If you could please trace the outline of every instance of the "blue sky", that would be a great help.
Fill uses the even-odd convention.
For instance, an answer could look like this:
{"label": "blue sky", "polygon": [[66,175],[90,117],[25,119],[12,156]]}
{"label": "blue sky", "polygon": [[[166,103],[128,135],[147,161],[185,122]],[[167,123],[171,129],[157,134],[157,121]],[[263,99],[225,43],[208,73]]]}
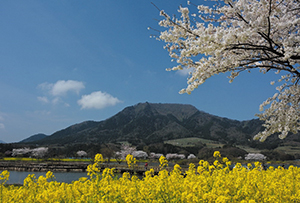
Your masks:
{"label": "blue sky", "polygon": [[[190,104],[205,112],[223,117],[240,120],[246,120],[256,118],[254,114],[259,113],[259,105],[266,99],[275,93],[275,87],[270,85],[270,81],[275,79],[273,74],[264,75],[260,73],[242,73],[231,85],[224,74],[213,77],[189,95],[177,93],[186,86],[187,75],[164,71],[174,65],[167,53],[163,48],[164,43],[149,37],[156,31],[146,29],[150,27],[162,30],[158,25],[159,12],[148,0],[114,1],[54,0],[48,1],[34,0],[22,0],[6,1],[0,0],[0,140],[7,142],[16,142],[37,133],[44,133],[48,135],[74,124],[89,120],[102,121],[114,115],[126,107],[142,102],[163,103],[177,103]],[[170,14],[177,14],[178,5],[186,6],[186,1],[172,0],[152,0],[156,5]]]}

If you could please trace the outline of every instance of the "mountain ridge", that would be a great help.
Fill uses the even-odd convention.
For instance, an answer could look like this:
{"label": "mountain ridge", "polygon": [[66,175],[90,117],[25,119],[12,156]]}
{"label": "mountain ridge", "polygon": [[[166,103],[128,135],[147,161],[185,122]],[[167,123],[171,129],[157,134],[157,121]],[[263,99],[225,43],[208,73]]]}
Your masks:
{"label": "mountain ridge", "polygon": [[33,135],[20,141],[19,143],[28,143],[40,140],[45,138],[46,137],[48,136],[42,133],[38,133],[38,134]]}
{"label": "mountain ridge", "polygon": [[149,144],[157,142],[162,142],[166,140],[190,137],[196,137],[210,139],[219,141],[223,143],[228,143],[247,144],[253,137],[257,133],[262,129],[262,122],[256,119],[241,121],[215,116],[200,110],[191,105],[187,104],[161,103],[151,103],[145,102],[126,107],[121,111],[109,118],[101,121],[86,121],[72,125],[64,129],[57,131],[51,135],[32,142],[36,144],[57,144],[86,143],[97,143],[118,142],[127,141],[134,145],[145,144]]}

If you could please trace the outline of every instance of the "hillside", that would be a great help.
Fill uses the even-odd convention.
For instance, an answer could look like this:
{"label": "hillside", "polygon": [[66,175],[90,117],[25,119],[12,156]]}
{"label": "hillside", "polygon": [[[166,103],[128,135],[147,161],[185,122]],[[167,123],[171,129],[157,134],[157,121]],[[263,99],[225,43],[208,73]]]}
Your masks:
{"label": "hillside", "polygon": [[280,140],[277,135],[270,136],[265,142],[254,141],[252,137],[262,129],[262,121],[256,119],[244,121],[239,121],[215,116],[199,110],[190,105],[178,104],[174,104],[148,103],[146,102],[127,107],[115,115],[103,121],[87,121],[73,125],[47,136],[42,134],[38,134],[30,137],[14,145],[0,145],[0,152],[5,153],[15,148],[43,146],[49,147],[48,157],[75,157],[78,150],[85,150],[91,158],[97,153],[101,153],[108,157],[112,157],[114,153],[120,149],[121,143],[127,142],[148,153],[152,152],[165,154],[170,153],[182,153],[187,156],[191,153],[202,159],[211,157],[214,150],[218,150],[230,157],[242,157],[247,153],[254,153],[261,152],[272,160],[291,160],[300,158],[300,138],[299,134],[289,136],[283,140]]}
{"label": "hillside", "polygon": [[47,138],[47,135],[40,133],[38,134],[36,134],[29,137],[19,142],[20,143],[28,143],[33,142],[44,139],[46,136]]}
{"label": "hillside", "polygon": [[32,143],[41,144],[100,143],[128,141],[134,145],[155,143],[180,138],[195,137],[215,140],[225,144],[232,143],[246,145],[250,145],[252,141],[252,137],[261,129],[261,121],[254,119],[255,120],[241,121],[233,120],[216,116],[200,111],[191,105],[177,104],[155,104],[146,102],[127,107],[120,112],[110,118],[100,122],[92,121],[87,121],[73,125],[65,129],[55,132],[55,133],[40,140],[33,141]]}

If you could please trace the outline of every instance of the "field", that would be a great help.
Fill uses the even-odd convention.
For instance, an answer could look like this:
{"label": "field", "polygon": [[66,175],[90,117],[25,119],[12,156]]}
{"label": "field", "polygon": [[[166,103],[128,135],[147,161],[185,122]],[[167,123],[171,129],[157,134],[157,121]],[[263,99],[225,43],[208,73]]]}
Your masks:
{"label": "field", "polygon": [[[221,148],[225,145],[216,141],[200,138],[194,137],[190,137],[192,138],[185,138],[169,140],[164,142],[165,143],[177,146],[184,147],[192,147],[197,145],[197,143],[201,143],[206,144],[206,147],[211,148],[217,148],[221,147]],[[300,150],[300,146],[284,145],[286,146],[281,146],[276,148],[275,151],[279,151],[284,152],[284,153],[293,155],[295,154],[299,154]],[[261,150],[247,146],[241,145],[237,145],[235,146],[246,151],[249,153],[259,153],[262,151]]]}
{"label": "field", "polygon": [[[171,171],[166,170],[168,163],[164,157],[160,157],[160,171],[158,175],[154,175],[153,170],[147,171],[142,179],[128,173],[123,173],[122,177],[116,177],[114,173],[114,169],[105,169],[101,172],[99,167],[104,160],[100,154],[96,155],[94,163],[88,166],[87,170],[90,178],[82,178],[70,184],[56,182],[52,172],[48,172],[45,177],[41,176],[37,179],[34,175],[29,175],[24,181],[22,186],[5,185],[6,180],[9,178],[9,172],[3,171],[0,175],[0,202],[54,202],[59,202],[63,203],[70,202],[94,203],[99,202],[187,202],[214,202],[218,203],[233,202],[251,203],[258,202],[300,202],[300,169],[296,167],[291,166],[287,169],[280,167],[276,168],[272,167],[264,170],[259,162],[252,164],[248,164],[247,168],[237,163],[233,169],[229,169],[230,162],[226,157],[222,157],[218,151],[213,154],[215,160],[213,164],[206,161],[202,160],[196,165],[190,163],[188,171],[182,172],[180,166],[176,164]],[[134,169],[136,162],[129,155],[126,159],[129,166]]]}
{"label": "field", "polygon": [[281,146],[276,148],[277,151],[281,151],[286,153],[289,154],[299,154],[300,152],[300,147],[296,146]]}
{"label": "field", "polygon": [[185,138],[169,140],[164,142],[164,143],[173,145],[183,147],[190,147],[195,146],[195,144],[200,142],[204,144],[206,144],[207,147],[211,148],[215,148],[224,146],[224,144],[222,144],[216,141],[200,138],[194,137],[190,137],[192,138]]}
{"label": "field", "polygon": [[[2,160],[7,161],[35,161],[39,162],[44,160],[46,159],[41,159],[25,157],[6,157],[2,158]],[[84,162],[91,161],[91,159],[84,159],[74,158],[76,159],[66,158],[61,159],[53,158],[47,158],[48,161],[55,161],[72,162]]]}

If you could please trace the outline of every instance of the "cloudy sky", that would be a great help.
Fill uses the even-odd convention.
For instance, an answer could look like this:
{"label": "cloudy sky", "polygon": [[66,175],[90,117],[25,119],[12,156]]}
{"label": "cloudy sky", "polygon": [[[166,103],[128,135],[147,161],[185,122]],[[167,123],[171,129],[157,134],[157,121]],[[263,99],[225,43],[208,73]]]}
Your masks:
{"label": "cloudy sky", "polygon": [[[35,0],[20,0],[8,1],[0,0],[0,140],[7,142],[16,142],[37,133],[44,133],[48,135],[74,124],[89,120],[101,121],[114,115],[126,107],[142,102],[163,103],[180,103],[193,105],[200,110],[216,115],[233,119],[244,120],[256,118],[254,114],[259,113],[259,104],[275,93],[275,87],[270,85],[273,76],[256,73],[243,73],[230,85],[225,75],[219,75],[210,79],[190,95],[179,95],[179,91],[186,86],[187,75],[183,73],[164,71],[174,65],[163,47],[163,43],[149,37],[159,33],[154,30],[147,30],[148,26],[163,31],[158,25],[159,11],[147,0],[134,0],[128,1],[120,0],[110,1],[88,0],[53,0],[49,1]],[[178,5],[186,6],[186,1],[172,0],[152,0],[155,5],[171,14],[177,14]]]}

